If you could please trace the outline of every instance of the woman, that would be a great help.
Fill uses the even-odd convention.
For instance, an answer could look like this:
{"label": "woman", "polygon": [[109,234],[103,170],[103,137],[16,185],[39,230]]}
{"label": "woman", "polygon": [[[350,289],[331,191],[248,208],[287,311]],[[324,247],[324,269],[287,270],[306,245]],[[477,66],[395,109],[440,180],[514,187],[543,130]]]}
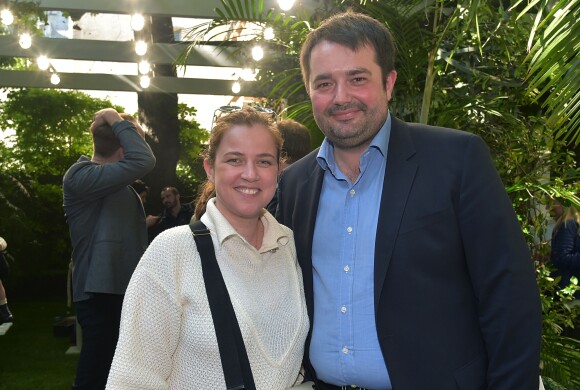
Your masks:
{"label": "woman", "polygon": [[[285,389],[293,386],[298,377],[306,335],[309,327],[300,269],[297,262],[292,231],[277,222],[264,208],[272,198],[275,192],[282,141],[274,123],[267,115],[248,107],[219,118],[212,131],[204,162],[208,180],[202,195],[215,194],[214,198],[199,200],[207,207],[200,220],[210,229],[217,260],[228,290],[241,331],[257,389]],[[214,327],[205,289],[199,255],[189,226],[180,226],[161,233],[152,243],[143,256],[131,280],[124,301],[119,340],[106,389],[226,389]]]}
{"label": "woman", "polygon": [[[570,205],[565,208],[560,201],[556,200],[553,205],[551,211],[556,219],[556,223],[553,230],[551,248],[551,260],[557,271],[555,275],[561,276],[560,286],[563,288],[570,284],[570,278],[573,276],[580,278],[580,215],[574,206]],[[580,292],[576,292],[576,298],[580,300]]]}

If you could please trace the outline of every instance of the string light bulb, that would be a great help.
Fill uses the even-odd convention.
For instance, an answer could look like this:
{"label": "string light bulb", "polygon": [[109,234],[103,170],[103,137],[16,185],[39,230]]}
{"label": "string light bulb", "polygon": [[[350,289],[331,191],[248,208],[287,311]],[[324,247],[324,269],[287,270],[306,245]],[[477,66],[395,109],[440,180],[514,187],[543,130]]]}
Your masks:
{"label": "string light bulb", "polygon": [[147,43],[141,40],[135,43],[135,51],[137,55],[142,56],[146,54],[148,49],[147,44]]}
{"label": "string light bulb", "polygon": [[278,4],[281,10],[286,11],[290,10],[294,5],[295,1],[296,0],[278,0]]}
{"label": "string light bulb", "polygon": [[145,22],[145,20],[142,14],[140,14],[136,13],[131,16],[131,24],[130,22],[131,28],[135,31],[140,31],[144,28]]}
{"label": "string light bulb", "polygon": [[4,10],[0,11],[0,19],[3,24],[7,26],[11,25],[14,21],[14,16],[10,10],[8,9],[2,9]]}
{"label": "string light bulb", "polygon": [[60,82],[60,78],[58,74],[57,73],[53,73],[50,78],[50,82],[54,85],[58,85]]}
{"label": "string light bulb", "polygon": [[235,81],[232,85],[231,89],[232,91],[232,93],[236,94],[240,93],[241,89],[241,85],[239,81]]}
{"label": "string light bulb", "polygon": [[50,64],[48,57],[44,56],[39,56],[37,59],[37,65],[40,70],[46,70],[49,68]]}
{"label": "string light bulb", "polygon": [[150,69],[150,64],[148,61],[144,60],[139,62],[138,67],[139,73],[145,75],[149,73]]}
{"label": "string light bulb", "polygon": [[19,36],[19,45],[24,49],[28,49],[31,47],[32,43],[32,39],[31,35],[27,33],[24,33]]}
{"label": "string light bulb", "polygon": [[150,83],[151,81],[149,76],[145,75],[144,75],[140,77],[139,82],[140,80],[140,85],[143,89],[147,89],[150,85]]}
{"label": "string light bulb", "polygon": [[262,47],[258,45],[257,45],[252,48],[252,58],[256,61],[260,61],[264,56],[264,51]]}

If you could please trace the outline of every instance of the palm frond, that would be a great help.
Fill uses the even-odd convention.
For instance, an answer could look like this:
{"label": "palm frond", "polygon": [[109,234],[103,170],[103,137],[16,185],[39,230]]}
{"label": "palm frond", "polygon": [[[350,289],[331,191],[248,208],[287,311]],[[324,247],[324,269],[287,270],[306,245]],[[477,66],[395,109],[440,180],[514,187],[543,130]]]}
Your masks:
{"label": "palm frond", "polygon": [[[549,114],[548,123],[554,127],[556,136],[577,144],[580,144],[580,107],[578,103],[580,91],[580,77],[578,77],[580,41],[580,24],[576,21],[580,20],[580,0],[560,0],[553,4],[549,3],[545,0],[541,1],[536,0],[532,3],[539,8],[533,30],[530,35],[530,52],[528,58],[530,65],[528,78],[530,93],[534,95],[537,100],[544,99],[543,106],[547,109]],[[521,12],[520,16],[535,9],[530,5]],[[543,10],[549,6],[550,10],[544,18]]]}

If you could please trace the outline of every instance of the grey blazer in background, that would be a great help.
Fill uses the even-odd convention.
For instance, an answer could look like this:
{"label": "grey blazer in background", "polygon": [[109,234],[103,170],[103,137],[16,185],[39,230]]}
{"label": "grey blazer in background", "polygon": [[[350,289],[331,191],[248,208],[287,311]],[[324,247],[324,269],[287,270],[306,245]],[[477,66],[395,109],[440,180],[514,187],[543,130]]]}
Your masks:
{"label": "grey blazer in background", "polygon": [[124,151],[124,158],[116,163],[98,164],[83,156],[66,171],[63,179],[64,209],[69,227],[73,250],[72,254],[73,268],[73,298],[75,302],[90,299],[90,293],[124,294],[132,274],[147,246],[148,240],[143,206],[137,194],[129,185],[135,180],[143,177],[155,167],[155,158],[149,146],[128,121],[120,121],[111,126]]}

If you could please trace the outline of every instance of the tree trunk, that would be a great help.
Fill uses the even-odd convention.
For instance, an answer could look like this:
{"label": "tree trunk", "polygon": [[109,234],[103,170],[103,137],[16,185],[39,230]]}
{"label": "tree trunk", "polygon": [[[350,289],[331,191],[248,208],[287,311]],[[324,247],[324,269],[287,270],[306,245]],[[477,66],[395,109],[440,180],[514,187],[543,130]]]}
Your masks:
{"label": "tree trunk", "polygon": [[[147,209],[151,213],[155,214],[161,211],[160,194],[162,188],[168,186],[178,187],[176,172],[180,146],[179,141],[178,96],[174,93],[150,92],[138,92],[138,100],[139,120],[149,129],[148,141],[156,157],[156,165],[153,171],[143,179],[151,189]],[[139,34],[146,42],[165,43],[174,43],[174,38],[172,21],[170,17],[151,17],[151,23]],[[153,76],[169,76],[176,77],[176,70],[172,65],[162,64],[152,64]]]}

